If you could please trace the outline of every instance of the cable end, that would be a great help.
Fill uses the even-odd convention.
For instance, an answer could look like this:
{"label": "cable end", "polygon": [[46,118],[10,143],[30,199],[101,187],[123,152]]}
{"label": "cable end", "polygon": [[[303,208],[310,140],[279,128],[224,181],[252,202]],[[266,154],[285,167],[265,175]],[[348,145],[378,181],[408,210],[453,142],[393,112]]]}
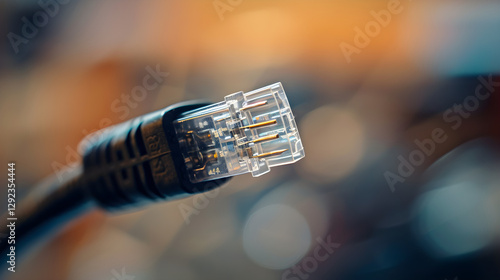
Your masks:
{"label": "cable end", "polygon": [[251,172],[254,177],[270,172],[270,167],[293,163],[304,157],[304,151],[297,127],[287,98],[281,83],[274,84],[247,93],[239,92],[226,96],[224,101],[185,113],[175,121],[174,125],[184,160],[190,179],[193,183],[231,176]]}

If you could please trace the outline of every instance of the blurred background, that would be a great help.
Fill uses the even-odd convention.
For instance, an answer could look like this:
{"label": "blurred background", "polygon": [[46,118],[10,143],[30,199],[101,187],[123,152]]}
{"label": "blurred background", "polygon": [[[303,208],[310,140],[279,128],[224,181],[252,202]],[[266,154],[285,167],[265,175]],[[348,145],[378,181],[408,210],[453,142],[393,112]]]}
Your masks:
{"label": "blurred background", "polygon": [[[19,259],[17,273],[4,273],[4,279],[71,280],[96,279],[130,280],[160,279],[500,279],[500,128],[500,1],[375,0],[371,1],[226,0],[178,1],[87,0],[26,0],[22,1],[0,1],[0,125],[0,157],[3,163],[16,161],[17,199],[25,197],[41,179],[79,161],[79,140],[94,131],[184,100],[205,99],[216,102],[232,92],[252,90],[279,81],[286,88],[307,156],[296,164],[275,168],[268,174],[254,179],[248,174],[236,177],[218,191],[119,215],[94,211]],[[132,89],[140,84],[150,68],[169,73],[145,96],[132,95]],[[3,183],[0,205],[5,212],[7,191]],[[0,180],[7,182],[6,167]]]}

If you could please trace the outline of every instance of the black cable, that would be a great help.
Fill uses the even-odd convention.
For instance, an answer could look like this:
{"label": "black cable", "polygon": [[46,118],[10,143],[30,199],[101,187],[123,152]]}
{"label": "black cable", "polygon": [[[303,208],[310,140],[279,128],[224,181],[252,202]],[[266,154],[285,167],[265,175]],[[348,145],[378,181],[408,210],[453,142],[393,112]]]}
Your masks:
{"label": "black cable", "polygon": [[[89,196],[86,194],[81,176],[82,172],[82,168],[76,168],[67,171],[67,175],[61,181],[55,176],[54,176],[35,188],[35,192],[21,202],[15,212],[15,216],[16,220],[12,221],[15,226],[13,231],[8,227],[2,227],[1,232],[2,236],[6,236],[0,242],[1,259],[4,266],[10,259],[8,253],[15,252],[16,258],[31,245],[33,240],[41,238],[83,213],[92,206],[92,202]],[[8,212],[1,219],[7,222]],[[12,232],[14,238],[9,238]]]}
{"label": "black cable", "polygon": [[[20,203],[15,212],[15,244],[9,244],[10,228],[2,227],[0,231],[3,236],[8,236],[0,241],[1,259],[4,266],[8,260],[11,246],[15,246],[16,259],[38,239],[48,235],[87,210],[97,205],[110,211],[116,211],[124,208],[138,206],[158,200],[168,200],[175,199],[212,189],[226,182],[228,178],[196,183],[191,183],[183,165],[184,161],[180,152],[173,122],[181,113],[207,105],[206,103],[186,102],[171,106],[159,111],[148,114],[104,130],[82,141],[85,146],[83,154],[83,161],[80,166],[63,172],[62,180],[54,176],[35,188],[34,193]],[[7,222],[8,212],[1,219]]]}
{"label": "black cable", "polygon": [[270,167],[294,162],[302,158],[304,154],[297,128],[282,86],[278,83],[248,93],[238,92],[225,97],[225,101],[213,104],[194,102],[179,103],[93,134],[82,142],[83,158],[81,165],[66,173],[62,180],[52,178],[45,186],[35,188],[37,193],[33,194],[16,209],[15,244],[9,244],[9,227],[0,229],[8,237],[1,240],[0,247],[2,258],[8,257],[11,246],[15,246],[16,257],[36,239],[46,235],[92,207],[97,206],[110,211],[147,204],[159,200],[173,200],[213,189],[223,184],[232,176],[248,172],[258,176],[268,172]]}

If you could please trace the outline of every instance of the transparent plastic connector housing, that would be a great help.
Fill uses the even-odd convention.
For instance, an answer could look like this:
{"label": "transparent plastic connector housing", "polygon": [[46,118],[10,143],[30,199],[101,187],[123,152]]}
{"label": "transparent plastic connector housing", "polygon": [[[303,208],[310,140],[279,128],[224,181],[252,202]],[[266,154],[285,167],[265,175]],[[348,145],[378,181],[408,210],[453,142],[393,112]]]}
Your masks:
{"label": "transparent plastic connector housing", "polygon": [[185,113],[175,121],[174,125],[187,170],[193,183],[251,172],[254,177],[270,172],[270,167],[293,163],[304,157],[304,151],[296,124],[288,101],[281,83],[274,84],[247,93],[239,92],[226,96],[224,101]]}

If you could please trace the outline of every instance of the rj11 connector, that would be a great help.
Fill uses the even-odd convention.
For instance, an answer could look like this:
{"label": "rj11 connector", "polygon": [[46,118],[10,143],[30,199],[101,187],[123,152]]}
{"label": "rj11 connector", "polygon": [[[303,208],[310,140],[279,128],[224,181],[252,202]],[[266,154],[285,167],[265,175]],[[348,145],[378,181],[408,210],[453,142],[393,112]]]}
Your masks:
{"label": "rj11 connector", "polygon": [[249,172],[255,177],[270,172],[270,167],[293,163],[304,157],[304,151],[297,127],[287,98],[281,83],[276,83],[271,85],[245,93],[241,91],[225,96],[224,101],[184,113],[173,123],[180,149],[190,181],[193,183],[227,177]]}

